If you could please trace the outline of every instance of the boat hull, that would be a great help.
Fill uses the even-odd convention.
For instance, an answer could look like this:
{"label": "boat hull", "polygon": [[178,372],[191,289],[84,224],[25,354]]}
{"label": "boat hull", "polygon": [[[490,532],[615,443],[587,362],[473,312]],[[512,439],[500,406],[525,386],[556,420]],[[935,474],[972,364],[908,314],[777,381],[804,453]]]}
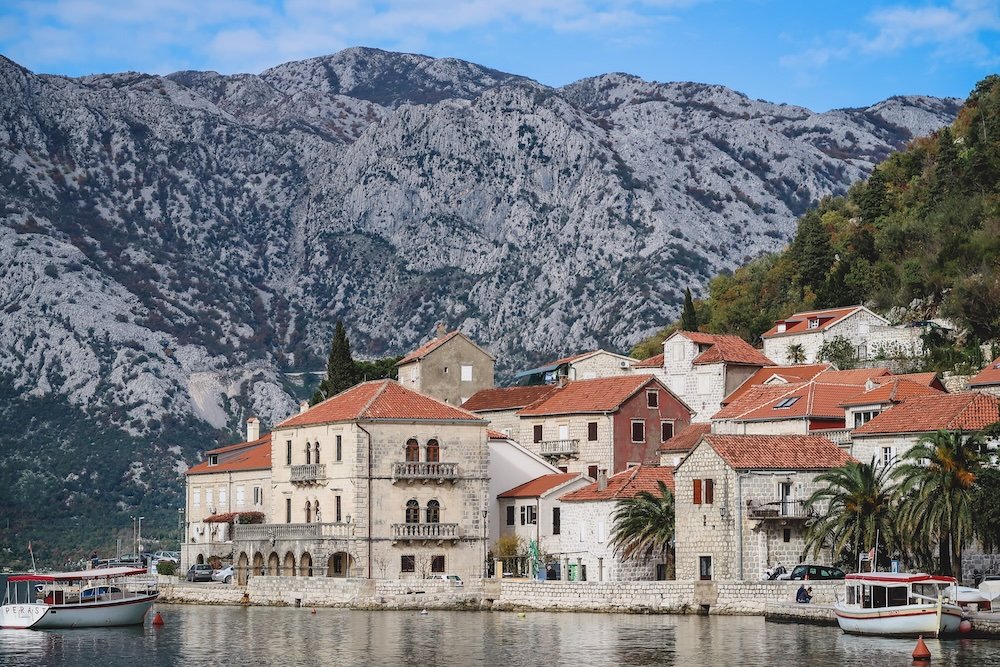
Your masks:
{"label": "boat hull", "polygon": [[872,609],[860,609],[836,604],[835,609],[838,623],[843,631],[850,634],[905,637],[922,635],[932,637],[957,633],[962,619],[961,609],[956,606],[948,604],[943,605],[939,619],[937,605],[908,605],[896,607]]}
{"label": "boat hull", "polygon": [[159,595],[153,594],[125,600],[78,604],[52,605],[41,603],[11,604],[0,607],[0,628],[11,629],[56,629],[123,626],[142,624],[150,608]]}

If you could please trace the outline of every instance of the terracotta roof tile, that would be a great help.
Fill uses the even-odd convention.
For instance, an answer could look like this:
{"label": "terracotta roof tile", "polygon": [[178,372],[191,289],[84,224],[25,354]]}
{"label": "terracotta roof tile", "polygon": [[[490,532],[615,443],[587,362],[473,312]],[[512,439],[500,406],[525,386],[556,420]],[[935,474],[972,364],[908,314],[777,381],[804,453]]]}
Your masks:
{"label": "terracotta roof tile", "polygon": [[880,378],[893,375],[890,370],[882,367],[876,368],[866,368],[843,370],[838,370],[832,367],[815,376],[815,380],[819,382],[848,385],[852,384],[857,385],[863,385],[870,379],[877,381]]}
{"label": "terracotta roof tile", "polygon": [[634,368],[662,368],[664,364],[664,353],[658,354],[638,362],[634,366]]}
{"label": "terracotta roof tile", "polygon": [[496,496],[499,498],[534,498],[543,495],[551,490],[572,480],[581,478],[583,476],[578,473],[555,473],[541,476],[504,492]]}
{"label": "terracotta roof tile", "polygon": [[618,500],[632,498],[644,490],[657,496],[659,492],[657,481],[663,481],[672,493],[675,488],[672,468],[663,466],[638,465],[607,478],[607,486],[603,491],[599,491],[597,482],[588,486],[559,497],[560,501],[569,502],[600,501]]}
{"label": "terracotta roof tile", "polygon": [[827,363],[782,366],[776,365],[770,365],[760,369],[733,391],[722,401],[722,405],[727,405],[754,386],[761,385],[773,379],[787,383],[792,383],[806,381],[813,379],[820,373],[830,368],[831,364]]}
{"label": "terracotta roof tile", "polygon": [[769,366],[775,364],[768,357],[738,336],[713,335],[711,347],[697,356],[691,363],[695,365],[724,362],[725,363],[764,366]]}
{"label": "terracotta roof tile", "polygon": [[979,373],[970,380],[970,386],[987,386],[1000,384],[1000,358],[997,358]]}
{"label": "terracotta roof tile", "polygon": [[[188,469],[186,475],[210,474],[222,472],[230,472],[256,470],[265,470],[271,468],[271,435],[267,434],[251,443],[240,443],[243,447],[242,451],[227,457],[215,465],[209,465],[209,461],[203,461]],[[210,450],[210,454],[219,450]],[[231,447],[226,449],[233,451]]]}
{"label": "terracotta roof tile", "polygon": [[780,383],[778,384],[763,384],[751,386],[739,396],[731,401],[712,417],[713,420],[736,419],[757,409],[763,405],[773,402],[803,387],[805,383]]}
{"label": "terracotta roof tile", "polygon": [[954,430],[977,431],[1000,420],[1000,401],[997,397],[973,392],[952,394],[938,394],[909,398],[898,405],[885,411],[852,432],[852,437],[874,435],[912,433],[928,433],[940,430]]}
{"label": "terracotta roof tile", "polygon": [[441,421],[482,421],[481,417],[462,409],[452,406],[420,393],[407,389],[394,380],[378,380],[358,384],[314,406],[304,413],[296,415],[279,424],[276,428],[284,428],[326,423],[362,420],[395,419]]}
{"label": "terracotta roof tile", "polygon": [[827,376],[828,371],[818,375],[815,379],[805,383],[760,385],[752,387],[713,416],[713,420],[761,421],[803,418],[838,420],[842,421],[845,417],[843,403],[864,391],[865,383],[833,383],[820,380]]}
{"label": "terracotta roof tile", "polygon": [[731,435],[709,434],[702,437],[733,469],[806,470],[826,469],[841,466],[852,460],[850,456],[827,438],[819,436],[795,435]]}
{"label": "terracotta roof tile", "polygon": [[[777,337],[794,334],[817,332],[822,331],[837,323],[863,307],[858,305],[848,307],[797,313],[783,320],[778,320],[774,326],[762,335],[763,338]],[[817,327],[810,329],[808,325],[809,320],[817,318],[821,321]],[[786,323],[786,331],[778,333],[777,323]]]}
{"label": "terracotta roof tile", "polygon": [[493,440],[507,440],[511,437],[502,432],[491,429],[487,429],[487,435],[488,439]]}
{"label": "terracotta roof tile", "polygon": [[695,423],[688,425],[672,438],[662,443],[657,451],[661,452],[686,453],[692,449],[700,440],[703,435],[711,432],[711,423]]}
{"label": "terracotta roof tile", "polygon": [[206,451],[205,455],[215,454],[220,455],[225,454],[245,448],[264,443],[265,441],[270,442],[270,434],[265,434],[256,440],[238,443],[225,446]]}
{"label": "terracotta roof tile", "polygon": [[517,413],[522,416],[536,416],[587,413],[613,412],[619,408],[624,401],[651,382],[656,382],[661,390],[670,391],[651,375],[640,374],[571,381]]}
{"label": "terracotta roof tile", "polygon": [[462,408],[473,412],[484,411],[509,410],[521,408],[528,406],[549,394],[555,389],[555,385],[534,385],[502,388],[485,389],[478,391],[463,404]]}
{"label": "terracotta roof tile", "polygon": [[395,365],[399,366],[421,359],[441,345],[458,335],[460,331],[453,331],[442,336],[434,338],[406,355]]}
{"label": "terracotta roof tile", "polygon": [[905,379],[930,387],[943,388],[943,384],[940,381],[937,372],[926,372],[923,373],[895,374],[893,377],[900,379]]}
{"label": "terracotta roof tile", "polygon": [[889,376],[878,386],[869,391],[864,392],[844,401],[841,405],[846,407],[850,406],[893,403],[898,403],[910,397],[945,393],[937,389],[908,379],[903,379],[898,376]]}

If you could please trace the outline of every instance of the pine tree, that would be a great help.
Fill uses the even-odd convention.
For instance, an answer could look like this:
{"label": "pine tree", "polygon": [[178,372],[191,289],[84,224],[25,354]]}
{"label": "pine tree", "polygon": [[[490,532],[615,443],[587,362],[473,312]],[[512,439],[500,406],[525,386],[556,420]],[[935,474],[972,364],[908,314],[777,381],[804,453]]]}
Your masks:
{"label": "pine tree", "polygon": [[351,355],[350,346],[343,323],[338,320],[328,358],[326,376],[321,382],[310,403],[314,405],[353,386],[356,381],[356,367]]}
{"label": "pine tree", "polygon": [[796,236],[791,246],[791,255],[798,267],[802,287],[810,287],[815,292],[819,292],[825,284],[827,275],[833,262],[834,254],[831,246],[830,235],[817,211],[811,211],[804,216],[799,224]]}
{"label": "pine tree", "polygon": [[886,188],[887,182],[881,169],[876,168],[872,173],[863,189],[856,196],[861,215],[862,221],[868,224],[873,224],[880,218],[888,214],[890,210]]}
{"label": "pine tree", "polygon": [[681,328],[686,331],[698,331],[698,320],[690,289],[686,287],[684,303],[681,319]]}

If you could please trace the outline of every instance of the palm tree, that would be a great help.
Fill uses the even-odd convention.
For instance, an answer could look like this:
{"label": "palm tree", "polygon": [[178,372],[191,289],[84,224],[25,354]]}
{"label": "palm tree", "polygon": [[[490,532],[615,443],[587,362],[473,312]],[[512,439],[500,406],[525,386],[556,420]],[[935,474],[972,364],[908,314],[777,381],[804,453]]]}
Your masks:
{"label": "palm tree", "polygon": [[655,554],[663,555],[668,564],[672,563],[672,544],[675,533],[675,506],[673,494],[661,479],[658,483],[658,495],[643,490],[631,498],[619,500],[612,516],[613,526],[610,543],[616,554],[626,560],[633,559],[645,561]]}
{"label": "palm tree", "polygon": [[821,512],[818,517],[807,525],[805,553],[812,549],[815,558],[823,547],[829,545],[835,560],[849,558],[853,563],[857,553],[870,551],[877,539],[891,551],[897,544],[896,517],[889,468],[877,465],[873,459],[870,463],[851,462],[818,475],[816,481],[825,485],[806,499],[805,508]]}
{"label": "palm tree", "polygon": [[786,353],[787,357],[792,364],[802,364],[805,362],[806,358],[805,350],[802,344],[796,343],[788,346]]}
{"label": "palm tree", "polygon": [[900,480],[898,491],[900,502],[901,525],[905,530],[913,549],[928,554],[936,543],[939,555],[939,566],[942,573],[962,578],[961,559],[963,546],[968,543],[973,534],[973,504],[976,475],[983,466],[984,443],[978,434],[970,435],[961,431],[941,430],[921,438],[917,445],[908,451],[894,473],[894,477]]}

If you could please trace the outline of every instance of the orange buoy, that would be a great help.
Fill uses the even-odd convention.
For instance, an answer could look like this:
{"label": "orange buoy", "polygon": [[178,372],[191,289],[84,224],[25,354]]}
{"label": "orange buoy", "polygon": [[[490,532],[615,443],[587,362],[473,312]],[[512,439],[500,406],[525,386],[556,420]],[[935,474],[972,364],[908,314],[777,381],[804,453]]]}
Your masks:
{"label": "orange buoy", "polygon": [[971,632],[973,628],[971,621],[967,619],[963,619],[960,623],[959,628],[960,633],[967,634]]}
{"label": "orange buoy", "polygon": [[912,657],[914,661],[930,661],[931,657],[931,654],[924,641],[922,635],[918,636],[918,641],[914,650],[913,649]]}
{"label": "orange buoy", "polygon": [[164,622],[160,612],[156,612],[153,620],[152,625],[156,626],[160,626],[164,625]]}

